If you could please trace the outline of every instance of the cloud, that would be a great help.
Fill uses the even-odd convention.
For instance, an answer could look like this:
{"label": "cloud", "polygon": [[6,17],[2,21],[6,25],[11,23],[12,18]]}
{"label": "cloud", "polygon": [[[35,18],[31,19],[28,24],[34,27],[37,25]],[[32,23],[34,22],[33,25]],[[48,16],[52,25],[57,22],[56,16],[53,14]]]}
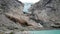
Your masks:
{"label": "cloud", "polygon": [[35,3],[39,1],[40,0],[18,0],[24,3]]}

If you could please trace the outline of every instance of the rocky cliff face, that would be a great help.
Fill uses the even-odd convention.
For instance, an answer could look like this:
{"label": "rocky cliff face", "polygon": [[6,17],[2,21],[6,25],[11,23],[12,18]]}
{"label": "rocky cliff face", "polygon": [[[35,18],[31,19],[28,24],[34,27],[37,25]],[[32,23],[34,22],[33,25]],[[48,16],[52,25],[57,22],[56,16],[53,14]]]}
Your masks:
{"label": "rocky cliff face", "polygon": [[18,17],[17,14],[21,15],[22,13],[23,15],[22,9],[23,11],[23,5],[24,7],[23,3],[22,3],[17,0],[0,0],[0,30],[5,31],[10,30],[19,29],[20,26],[19,25],[15,23],[15,21],[10,20],[10,18],[9,19],[7,15],[9,15],[9,17],[10,17],[14,17],[10,15],[15,15],[13,16]]}
{"label": "rocky cliff face", "polygon": [[[3,32],[7,31],[7,33],[10,33],[12,31],[10,30],[15,31],[16,30],[17,31],[30,30],[36,30],[38,27],[40,30],[40,27],[44,27],[40,24],[39,24],[32,20],[30,20],[29,16],[25,16],[23,13],[24,4],[17,0],[0,0],[0,31],[5,31]],[[26,26],[26,27],[25,28],[25,26]]]}
{"label": "rocky cliff face", "polygon": [[45,27],[51,27],[56,28],[60,28],[60,0],[40,0],[40,1],[34,4],[30,9],[30,11],[33,13],[30,13],[34,16],[32,17],[36,17],[33,19],[43,21],[41,23],[39,22],[41,24]]}
{"label": "rocky cliff face", "polygon": [[[32,11],[31,16],[29,15],[30,16],[25,16],[22,11],[23,11],[24,4],[17,0],[0,0],[0,31],[8,31],[7,33],[11,32],[10,31],[11,30],[15,30],[13,31],[17,30],[15,31],[20,30],[20,31],[23,30],[21,31],[26,30],[38,30],[42,29],[40,30],[45,29],[49,29],[53,27],[54,28],[60,28],[60,14],[59,16],[60,12],[60,6],[59,8],[60,4],[60,0],[42,0],[37,3],[36,3],[33,5],[32,6],[30,9],[31,13]],[[40,24],[39,25],[39,23],[40,23]],[[26,26],[26,27],[25,28],[25,26]],[[47,27],[49,28],[46,28]]]}

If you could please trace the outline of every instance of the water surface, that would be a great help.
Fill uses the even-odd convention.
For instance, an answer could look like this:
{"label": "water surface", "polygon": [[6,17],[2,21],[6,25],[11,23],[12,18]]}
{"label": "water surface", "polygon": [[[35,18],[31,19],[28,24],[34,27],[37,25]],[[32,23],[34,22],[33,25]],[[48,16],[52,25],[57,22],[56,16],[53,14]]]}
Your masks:
{"label": "water surface", "polygon": [[60,34],[60,30],[43,30],[41,31],[30,31],[30,34]]}

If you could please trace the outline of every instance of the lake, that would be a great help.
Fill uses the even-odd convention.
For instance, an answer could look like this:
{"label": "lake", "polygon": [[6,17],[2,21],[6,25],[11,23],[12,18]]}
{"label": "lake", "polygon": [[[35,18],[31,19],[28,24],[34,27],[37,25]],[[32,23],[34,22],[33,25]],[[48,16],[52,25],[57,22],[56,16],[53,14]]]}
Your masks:
{"label": "lake", "polygon": [[41,31],[29,31],[30,34],[60,34],[60,30],[43,30]]}

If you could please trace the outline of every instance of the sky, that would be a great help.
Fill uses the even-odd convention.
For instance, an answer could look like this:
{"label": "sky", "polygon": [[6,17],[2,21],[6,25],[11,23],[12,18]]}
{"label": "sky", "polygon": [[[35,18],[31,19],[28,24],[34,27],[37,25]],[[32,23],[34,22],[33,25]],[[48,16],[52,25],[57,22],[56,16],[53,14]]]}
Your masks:
{"label": "sky", "polygon": [[23,3],[35,3],[39,1],[40,0],[18,0],[21,1]]}

